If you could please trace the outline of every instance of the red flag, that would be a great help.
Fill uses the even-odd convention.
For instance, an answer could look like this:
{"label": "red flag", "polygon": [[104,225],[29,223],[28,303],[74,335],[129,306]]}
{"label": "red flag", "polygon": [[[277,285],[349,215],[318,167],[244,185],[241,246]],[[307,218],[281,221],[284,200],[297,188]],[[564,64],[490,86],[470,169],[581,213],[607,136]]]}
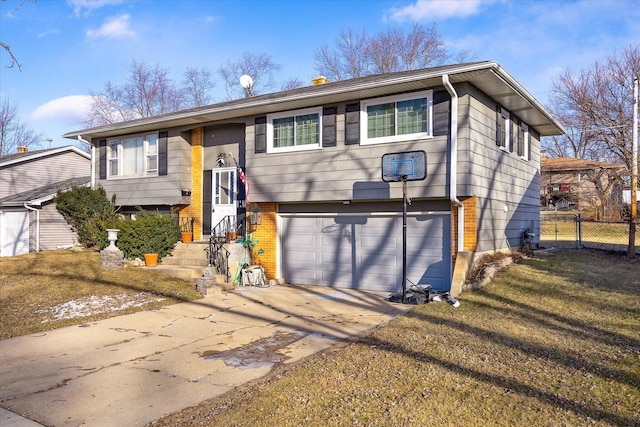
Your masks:
{"label": "red flag", "polygon": [[245,187],[245,206],[247,206],[249,202],[249,183],[242,169],[243,168],[238,167],[239,174],[240,180],[241,180]]}

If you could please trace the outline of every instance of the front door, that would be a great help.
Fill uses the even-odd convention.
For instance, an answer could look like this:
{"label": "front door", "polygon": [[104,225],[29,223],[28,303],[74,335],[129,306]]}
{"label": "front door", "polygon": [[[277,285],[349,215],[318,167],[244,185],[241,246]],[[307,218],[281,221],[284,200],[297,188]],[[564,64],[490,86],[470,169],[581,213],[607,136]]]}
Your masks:
{"label": "front door", "polygon": [[212,170],[212,205],[211,220],[212,234],[215,227],[227,216],[237,214],[237,173],[236,168],[222,168]]}

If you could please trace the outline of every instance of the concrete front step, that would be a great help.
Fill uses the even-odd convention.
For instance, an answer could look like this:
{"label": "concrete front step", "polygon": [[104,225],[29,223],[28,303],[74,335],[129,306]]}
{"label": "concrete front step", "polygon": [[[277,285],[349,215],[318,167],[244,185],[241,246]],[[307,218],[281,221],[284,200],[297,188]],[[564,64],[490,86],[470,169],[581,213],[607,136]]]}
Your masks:
{"label": "concrete front step", "polygon": [[175,247],[170,256],[163,258],[162,262],[164,265],[183,266],[185,267],[190,266],[207,267],[208,263],[208,257],[206,249],[209,247],[208,242],[197,242],[185,244],[180,242],[178,242]]}
{"label": "concrete front step", "polygon": [[[155,267],[146,267],[144,268],[152,269],[171,276],[185,280],[194,282],[198,279],[204,276],[206,270],[206,266],[182,265],[171,265],[165,264],[164,259],[161,265],[160,263]],[[225,276],[215,274],[211,277],[215,277],[220,283],[225,283]]]}

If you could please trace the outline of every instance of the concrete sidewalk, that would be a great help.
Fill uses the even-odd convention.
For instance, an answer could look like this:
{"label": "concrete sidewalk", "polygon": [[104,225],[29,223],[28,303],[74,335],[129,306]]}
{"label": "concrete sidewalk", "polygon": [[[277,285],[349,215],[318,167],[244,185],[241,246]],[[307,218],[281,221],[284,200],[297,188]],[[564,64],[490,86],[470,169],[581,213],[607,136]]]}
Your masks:
{"label": "concrete sidewalk", "polygon": [[0,412],[2,426],[29,426],[28,419],[46,426],[143,426],[153,420],[222,394],[242,384],[267,374],[275,364],[294,362],[386,321],[412,307],[389,303],[383,293],[321,287],[276,286],[268,288],[243,287],[224,293],[214,291],[201,300],[168,307],[0,341],[0,406],[10,412]]}

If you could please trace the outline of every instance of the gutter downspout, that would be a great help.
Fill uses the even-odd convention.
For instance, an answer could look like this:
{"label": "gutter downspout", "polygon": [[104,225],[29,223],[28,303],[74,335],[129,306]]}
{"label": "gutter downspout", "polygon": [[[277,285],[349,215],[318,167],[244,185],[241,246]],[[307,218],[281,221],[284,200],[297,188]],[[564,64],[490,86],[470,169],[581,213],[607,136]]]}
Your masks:
{"label": "gutter downspout", "polygon": [[28,205],[28,202],[24,202],[24,207],[29,210],[36,212],[36,253],[40,253],[40,210],[35,208]]}
{"label": "gutter downspout", "polygon": [[442,74],[442,80],[443,84],[451,97],[451,124],[450,147],[450,201],[458,207],[457,248],[457,252],[464,252],[464,205],[457,197],[457,156],[458,134],[458,96],[453,86],[449,80],[448,74]]}
{"label": "gutter downspout", "polygon": [[95,180],[95,146],[88,141],[84,139],[83,139],[81,135],[77,135],[78,140],[87,144],[91,147],[91,178],[90,185],[93,190],[96,187],[94,186]]}

